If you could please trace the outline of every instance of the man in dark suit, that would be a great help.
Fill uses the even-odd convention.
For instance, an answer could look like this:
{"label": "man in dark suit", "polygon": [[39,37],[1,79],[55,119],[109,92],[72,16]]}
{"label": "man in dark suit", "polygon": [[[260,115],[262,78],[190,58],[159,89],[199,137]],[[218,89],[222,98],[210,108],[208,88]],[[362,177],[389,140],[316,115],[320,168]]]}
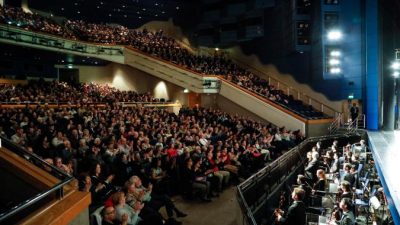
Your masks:
{"label": "man in dark suit", "polygon": [[353,206],[352,207],[352,202],[350,198],[343,198],[340,202],[339,206],[343,211],[343,213],[340,221],[340,225],[354,225],[355,223],[355,218],[353,213],[351,210]]}
{"label": "man in dark suit", "polygon": [[316,177],[316,172],[319,167],[319,162],[318,160],[319,156],[318,152],[314,151],[313,153],[312,151],[312,160],[306,165],[305,170],[305,174],[307,179],[313,183],[317,180]]}
{"label": "man in dark suit", "polygon": [[347,181],[349,182],[351,187],[353,187],[355,184],[356,179],[355,178],[354,174],[352,174],[350,170],[352,165],[348,163],[347,162],[344,166],[344,171],[342,179],[342,181]]}
{"label": "man in dark suit", "polygon": [[283,211],[279,211],[275,212],[275,216],[277,217],[277,221],[281,224],[288,225],[305,225],[306,223],[306,209],[305,205],[302,200],[304,198],[305,192],[303,189],[299,188],[294,188],[292,195],[293,202],[289,208],[287,213],[285,215]]}
{"label": "man in dark suit", "polygon": [[358,108],[356,103],[353,103],[353,105],[350,109],[350,112],[352,121],[355,121],[357,119],[359,112],[359,108]]}

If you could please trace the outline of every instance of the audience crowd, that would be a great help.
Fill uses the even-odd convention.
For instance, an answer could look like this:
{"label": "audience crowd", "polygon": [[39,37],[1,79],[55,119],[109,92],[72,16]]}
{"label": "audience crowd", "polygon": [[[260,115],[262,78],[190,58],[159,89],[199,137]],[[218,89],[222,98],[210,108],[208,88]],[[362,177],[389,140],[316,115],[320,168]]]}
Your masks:
{"label": "audience crowd", "polygon": [[326,116],[322,112],[315,110],[312,106],[304,104],[301,100],[297,100],[291,95],[287,95],[270,84],[264,79],[260,78],[226,58],[217,52],[212,55],[195,55],[172,38],[165,35],[162,30],[154,32],[151,32],[145,29],[141,30],[130,30],[123,26],[112,24],[108,25],[104,24],[96,24],[90,23],[80,20],[66,20],[62,25],[58,24],[52,20],[35,14],[25,13],[20,8],[4,7],[0,7],[0,22],[18,25],[26,29],[54,34],[69,38],[105,44],[117,44],[130,45],[143,52],[173,63],[199,73],[223,76],[230,81],[240,86],[282,106],[308,119],[324,118]]}
{"label": "audience crowd", "polygon": [[37,81],[30,81],[29,84],[24,86],[20,85],[16,86],[8,84],[0,84],[0,102],[11,103],[53,103],[76,104],[98,103],[129,102],[159,102],[161,99],[154,98],[148,93],[139,94],[133,91],[121,91],[107,85],[102,85],[93,83],[77,84],[68,84],[64,82],[44,82],[42,79]]}
{"label": "audience crowd", "polygon": [[[289,131],[284,128],[277,128],[270,124],[264,124],[236,115],[230,115],[216,109],[192,108],[184,108],[176,115],[164,109],[152,108],[123,108],[116,103],[120,101],[133,101],[144,98],[155,99],[149,94],[140,95],[132,92],[123,92],[107,86],[94,84],[81,84],[73,86],[66,83],[54,83],[35,82],[25,86],[5,86],[2,90],[1,99],[8,101],[65,101],[81,104],[77,107],[73,106],[50,108],[43,104],[35,108],[1,108],[0,113],[0,129],[8,138],[66,172],[79,178],[81,190],[91,191],[93,198],[93,208],[106,204],[106,208],[114,207],[120,220],[129,207],[134,209],[129,215],[128,220],[135,224],[158,224],[165,219],[157,211],[164,206],[171,221],[176,222],[173,216],[181,217],[186,215],[174,206],[169,197],[177,192],[189,198],[199,198],[204,201],[211,201],[211,197],[215,197],[232,182],[237,182],[239,178],[247,177],[286,150],[296,145],[305,138],[299,131]],[[84,103],[102,101],[107,105],[101,109]]]}

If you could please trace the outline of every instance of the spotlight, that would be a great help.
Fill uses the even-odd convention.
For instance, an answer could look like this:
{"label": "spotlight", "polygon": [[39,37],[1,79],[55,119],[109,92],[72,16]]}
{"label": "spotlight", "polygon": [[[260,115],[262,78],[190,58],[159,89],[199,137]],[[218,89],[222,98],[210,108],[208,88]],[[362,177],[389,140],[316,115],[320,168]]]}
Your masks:
{"label": "spotlight", "polygon": [[336,68],[331,68],[330,71],[330,73],[334,74],[338,74],[341,73],[341,69],[339,68],[338,68],[334,67]]}
{"label": "spotlight", "polygon": [[328,40],[337,41],[335,40],[340,40],[342,37],[342,32],[337,30],[331,30],[333,31],[329,31],[327,36],[328,38]]}
{"label": "spotlight", "polygon": [[338,57],[341,56],[341,52],[337,50],[332,51],[330,52],[330,56]]}
{"label": "spotlight", "polygon": [[337,59],[330,59],[329,62],[330,65],[336,65],[340,64],[340,61]]}
{"label": "spotlight", "polygon": [[183,92],[185,93],[189,93],[189,90],[185,88]]}
{"label": "spotlight", "polygon": [[392,68],[392,69],[396,70],[400,69],[400,62],[394,61],[396,62],[393,62],[391,66]]}

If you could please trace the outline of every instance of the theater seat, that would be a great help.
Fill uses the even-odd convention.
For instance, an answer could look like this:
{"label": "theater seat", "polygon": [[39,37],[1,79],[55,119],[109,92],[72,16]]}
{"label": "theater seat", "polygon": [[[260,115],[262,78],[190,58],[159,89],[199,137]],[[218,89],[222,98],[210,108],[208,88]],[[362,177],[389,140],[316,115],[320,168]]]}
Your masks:
{"label": "theater seat", "polygon": [[100,225],[102,224],[102,220],[101,211],[103,210],[104,206],[102,206],[98,208],[91,214],[90,221],[91,219],[91,225]]}

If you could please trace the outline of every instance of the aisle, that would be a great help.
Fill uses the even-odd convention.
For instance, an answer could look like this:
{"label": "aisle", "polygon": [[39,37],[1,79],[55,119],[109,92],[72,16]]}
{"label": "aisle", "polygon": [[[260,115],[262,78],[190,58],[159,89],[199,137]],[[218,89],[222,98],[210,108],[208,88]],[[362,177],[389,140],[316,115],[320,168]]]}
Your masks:
{"label": "aisle", "polygon": [[[237,215],[240,210],[236,199],[235,192],[235,188],[236,187],[232,186],[227,189],[217,198],[213,198],[213,201],[209,203],[205,203],[198,200],[190,201],[184,199],[180,196],[177,196],[172,199],[177,207],[188,215],[187,217],[183,218],[178,218],[178,220],[183,222],[183,225],[234,225],[238,224],[237,219]],[[166,215],[165,211],[162,209],[162,214]]]}

